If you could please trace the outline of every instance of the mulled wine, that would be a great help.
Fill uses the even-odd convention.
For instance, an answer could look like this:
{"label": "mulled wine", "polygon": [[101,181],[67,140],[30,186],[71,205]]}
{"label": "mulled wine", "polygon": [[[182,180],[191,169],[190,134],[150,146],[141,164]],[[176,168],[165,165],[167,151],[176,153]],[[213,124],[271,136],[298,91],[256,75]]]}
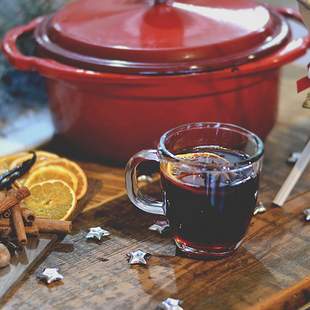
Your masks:
{"label": "mulled wine", "polygon": [[[264,148],[263,143],[259,137],[248,130],[232,124],[204,122],[181,125],[168,131],[161,136],[157,150],[143,150],[132,157],[126,167],[126,185],[128,197],[137,208],[149,213],[167,216],[174,231],[174,240],[177,246],[177,251],[188,256],[200,258],[217,258],[226,256],[233,253],[237,249],[244,237],[255,209],[259,182],[259,177],[262,167]],[[140,169],[147,163],[160,164],[160,169],[162,185],[162,200],[151,198],[140,190],[138,182]]]}
{"label": "mulled wine", "polygon": [[[194,254],[199,256],[199,251],[221,257],[232,252],[238,245],[243,238],[249,225],[256,204],[259,179],[259,173],[249,164],[240,167],[240,162],[245,162],[249,157],[246,152],[219,147],[206,146],[184,151],[176,156],[182,162],[171,162],[161,165],[161,174],[162,186],[166,202],[166,214],[175,233],[175,241],[179,248],[186,252],[191,252],[195,249]],[[203,165],[204,169],[194,169],[195,164]],[[182,160],[193,164],[192,168],[188,164],[183,164]]]}

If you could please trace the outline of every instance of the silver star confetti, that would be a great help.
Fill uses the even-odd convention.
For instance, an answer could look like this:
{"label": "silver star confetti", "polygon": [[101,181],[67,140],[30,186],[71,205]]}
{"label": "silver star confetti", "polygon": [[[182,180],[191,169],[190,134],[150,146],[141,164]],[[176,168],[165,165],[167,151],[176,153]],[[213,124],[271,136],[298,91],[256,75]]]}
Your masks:
{"label": "silver star confetti", "polygon": [[287,163],[291,165],[293,165],[298,161],[301,156],[301,153],[299,152],[294,152],[292,153],[291,153],[289,158],[287,159]]}
{"label": "silver star confetti", "polygon": [[158,220],[152,225],[148,228],[149,230],[159,232],[157,233],[162,234],[168,231],[170,227],[169,222],[168,220]]}
{"label": "silver star confetti", "polygon": [[268,210],[267,209],[262,202],[259,202],[256,207],[253,214],[254,214],[254,216],[258,214],[264,213]]}
{"label": "silver star confetti", "polygon": [[150,253],[143,252],[142,250],[138,250],[127,254],[129,264],[131,265],[138,264],[143,265],[147,265],[147,261],[151,255]]}
{"label": "silver star confetti", "polygon": [[90,228],[90,229],[87,235],[86,234],[86,239],[92,239],[97,238],[95,239],[101,240],[102,237],[109,236],[110,234],[110,232],[101,228],[102,227],[92,227],[94,228]]}
{"label": "silver star confetti", "polygon": [[310,208],[309,209],[305,209],[304,211],[305,219],[308,223],[310,220]]}
{"label": "silver star confetti", "polygon": [[48,284],[51,284],[52,282],[59,281],[63,280],[64,278],[59,272],[59,268],[45,268],[43,271],[38,274],[37,273],[37,278],[44,281]]}
{"label": "silver star confetti", "polygon": [[162,302],[157,308],[159,310],[182,310],[184,309],[180,306],[182,303],[182,301],[177,299],[169,298],[168,298]]}

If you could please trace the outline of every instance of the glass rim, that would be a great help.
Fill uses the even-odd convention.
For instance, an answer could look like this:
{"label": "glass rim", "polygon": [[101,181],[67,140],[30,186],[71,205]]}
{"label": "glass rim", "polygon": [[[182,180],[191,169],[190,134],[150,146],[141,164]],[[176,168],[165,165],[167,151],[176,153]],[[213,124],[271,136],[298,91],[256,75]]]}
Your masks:
{"label": "glass rim", "polygon": [[[252,165],[256,162],[261,159],[264,154],[264,144],[262,140],[254,133],[240,126],[233,124],[229,123],[215,122],[195,122],[181,125],[171,129],[166,132],[161,136],[159,144],[159,152],[163,153],[163,154],[176,162],[180,162],[188,165],[196,167],[207,168],[207,164],[199,162],[194,162],[188,159],[180,158],[168,150],[165,144],[167,137],[175,132],[176,133],[182,130],[198,128],[220,128],[236,132],[242,134],[246,135],[250,138],[255,142],[257,146],[257,150],[255,154],[244,160],[242,160],[236,163],[237,167],[230,169],[230,171],[239,170],[246,168]],[[223,167],[211,170],[210,171],[220,172],[223,171]]]}

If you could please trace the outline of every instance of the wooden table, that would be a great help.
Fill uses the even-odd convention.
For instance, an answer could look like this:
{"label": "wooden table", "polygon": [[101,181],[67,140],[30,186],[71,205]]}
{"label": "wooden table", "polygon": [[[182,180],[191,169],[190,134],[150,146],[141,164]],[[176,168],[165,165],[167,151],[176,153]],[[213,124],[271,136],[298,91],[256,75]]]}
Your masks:
{"label": "wooden table", "polygon": [[[92,163],[82,164],[89,177],[90,189],[87,197],[82,206],[84,212],[78,216],[74,224],[74,234],[56,243],[49,255],[42,260],[41,265],[35,267],[4,301],[3,305],[5,309],[154,309],[164,299],[171,297],[182,299],[184,309],[296,309],[310,301],[310,225],[304,222],[302,213],[305,208],[310,206],[310,168],[306,171],[284,208],[274,208],[269,205],[289,172],[286,160],[290,152],[301,150],[310,134],[310,112],[300,108],[304,95],[295,95],[295,81],[303,72],[299,67],[291,66],[284,71],[285,78],[281,86],[281,105],[278,123],[267,141],[265,159],[260,198],[268,207],[268,212],[255,216],[243,245],[232,257],[215,261],[201,261],[175,256],[175,247],[169,236],[162,236],[147,229],[156,218],[140,212],[129,203],[124,191],[123,169]],[[65,281],[47,286],[37,281],[34,273],[41,268],[59,266]],[[137,249],[142,249],[153,254],[147,267],[139,266],[131,266],[127,263],[126,254]],[[88,228],[99,225],[107,229],[113,234],[102,242],[86,241],[85,236]],[[55,148],[60,154],[63,149]]]}

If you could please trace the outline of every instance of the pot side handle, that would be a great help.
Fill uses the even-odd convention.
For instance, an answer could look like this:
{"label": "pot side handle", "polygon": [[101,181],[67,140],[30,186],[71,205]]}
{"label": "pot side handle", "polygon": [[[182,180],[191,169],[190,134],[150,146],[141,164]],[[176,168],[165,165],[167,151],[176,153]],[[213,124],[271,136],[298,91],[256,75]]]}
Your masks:
{"label": "pot side handle", "polygon": [[[292,47],[285,50],[286,51],[282,54],[287,57],[296,58],[296,54],[301,54],[300,56],[304,53],[306,49],[310,48],[310,32],[309,34],[301,38],[296,39],[288,45],[292,45]],[[289,18],[304,25],[304,23],[302,17],[300,13],[294,9],[285,7],[278,7],[276,10],[277,12],[286,18]]]}
{"label": "pot side handle", "polygon": [[3,40],[2,45],[2,49],[9,62],[13,65],[18,69],[25,71],[36,71],[40,68],[53,65],[54,66],[58,64],[50,59],[45,59],[32,56],[27,56],[21,53],[17,46],[17,41],[19,37],[29,32],[33,32],[37,26],[41,23],[44,18],[44,15],[33,20],[28,24],[16,27],[7,32]]}
{"label": "pot side handle", "polygon": [[2,44],[2,50],[4,54],[7,58],[9,62],[19,70],[28,71],[36,71],[46,77],[59,78],[75,78],[77,79],[84,74],[81,70],[75,68],[58,62],[54,60],[46,58],[41,58],[33,56],[29,56],[22,54],[17,45],[17,41],[20,37],[26,33],[33,32],[35,29],[42,21],[46,17],[41,16],[28,23],[28,24],[16,27],[7,32],[3,39]]}
{"label": "pot side handle", "polygon": [[17,41],[20,36],[28,32],[33,31],[36,27],[43,19],[43,17],[38,17],[30,22],[29,24],[16,27],[7,32],[3,39],[2,46],[3,53],[7,57],[8,61],[18,69],[26,71],[32,71],[36,70],[37,64],[37,58],[23,55],[19,50],[17,46]]}
{"label": "pot side handle", "polygon": [[291,18],[299,22],[303,23],[302,17],[300,13],[294,9],[286,7],[277,7],[276,10],[278,13],[286,17]]}
{"label": "pot side handle", "polygon": [[[240,73],[244,74],[248,73],[274,69],[274,68],[278,68],[304,55],[310,47],[310,34],[303,37],[293,39],[289,42],[282,48],[271,55],[265,57],[261,59],[247,64],[240,68]],[[295,9],[280,7],[282,8],[276,8],[276,11],[284,17],[289,18],[304,25],[301,15]]]}

